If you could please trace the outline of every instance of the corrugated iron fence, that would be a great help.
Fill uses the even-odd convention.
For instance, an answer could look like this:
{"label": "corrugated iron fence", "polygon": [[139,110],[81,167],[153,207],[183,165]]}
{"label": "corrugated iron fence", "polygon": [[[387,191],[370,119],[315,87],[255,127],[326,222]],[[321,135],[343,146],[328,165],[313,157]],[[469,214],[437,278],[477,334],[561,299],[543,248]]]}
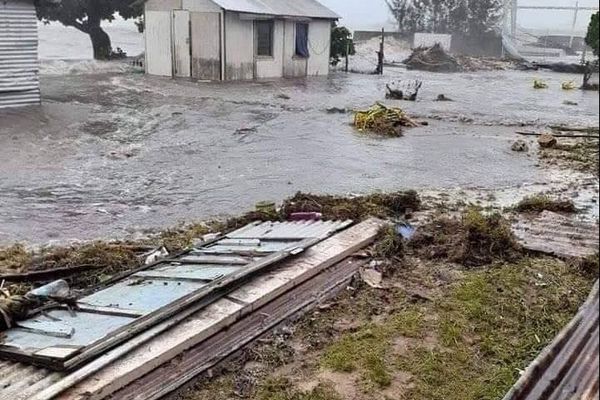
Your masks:
{"label": "corrugated iron fence", "polygon": [[0,108],[39,104],[40,100],[38,53],[38,44],[37,21],[33,0],[0,0]]}

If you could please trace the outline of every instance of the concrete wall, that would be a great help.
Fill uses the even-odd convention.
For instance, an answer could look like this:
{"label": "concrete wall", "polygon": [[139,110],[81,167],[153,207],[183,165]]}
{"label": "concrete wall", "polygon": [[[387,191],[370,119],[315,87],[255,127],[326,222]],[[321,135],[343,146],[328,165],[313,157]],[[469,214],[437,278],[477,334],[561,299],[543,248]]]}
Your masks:
{"label": "concrete wall", "polygon": [[225,15],[225,80],[250,80],[254,78],[254,22],[251,20],[241,20],[238,13],[226,12]]}
{"label": "concrete wall", "polygon": [[284,20],[275,20],[274,24],[273,45],[273,57],[256,57],[256,72],[255,77],[259,79],[264,78],[274,78],[282,76],[284,55],[284,43],[283,39],[284,35]]}
{"label": "concrete wall", "polygon": [[321,76],[328,75],[329,72],[331,36],[331,22],[324,20],[314,20],[310,23],[309,32],[309,51],[310,56],[308,60],[308,76]]}
{"label": "concrete wall", "polygon": [[[291,20],[285,20],[284,45],[283,75],[285,78],[302,77],[307,76],[307,59],[295,57],[296,22]],[[311,30],[309,26],[309,32]]]}

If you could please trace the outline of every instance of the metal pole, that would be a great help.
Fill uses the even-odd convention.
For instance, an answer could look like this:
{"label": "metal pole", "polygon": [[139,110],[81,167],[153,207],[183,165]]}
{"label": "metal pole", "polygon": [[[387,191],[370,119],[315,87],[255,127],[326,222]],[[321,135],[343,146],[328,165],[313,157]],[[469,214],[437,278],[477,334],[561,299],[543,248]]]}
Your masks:
{"label": "metal pole", "polygon": [[573,23],[572,28],[572,33],[570,38],[569,47],[572,48],[573,46],[574,39],[576,28],[577,21],[578,17],[579,7],[579,1],[577,1],[575,6]]}
{"label": "metal pole", "polygon": [[348,73],[349,71],[349,60],[350,44],[350,40],[347,39],[346,45],[345,64],[345,72]]}
{"label": "metal pole", "polygon": [[378,53],[378,66],[377,73],[381,75],[383,75],[384,63],[384,54],[385,34],[385,30],[386,29],[382,28],[382,33],[380,46],[380,50]]}

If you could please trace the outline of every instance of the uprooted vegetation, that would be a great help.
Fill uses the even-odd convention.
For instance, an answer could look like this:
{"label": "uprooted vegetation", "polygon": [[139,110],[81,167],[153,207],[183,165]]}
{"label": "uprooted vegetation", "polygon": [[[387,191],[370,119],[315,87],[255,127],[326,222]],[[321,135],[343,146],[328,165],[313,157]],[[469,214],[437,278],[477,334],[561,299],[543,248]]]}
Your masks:
{"label": "uprooted vegetation", "polygon": [[522,213],[541,213],[545,211],[560,213],[577,213],[578,211],[573,201],[564,199],[554,199],[546,195],[533,195],[525,198],[518,203],[515,208],[516,211]]}
{"label": "uprooted vegetation", "polygon": [[402,109],[394,107],[388,107],[380,103],[377,103],[367,110],[355,111],[354,122],[354,126],[361,132],[368,132],[389,137],[401,137],[405,127],[416,127],[420,125],[410,118]]}
{"label": "uprooted vegetation", "polygon": [[440,44],[436,44],[431,47],[421,47],[414,49],[412,54],[404,62],[408,70],[421,70],[433,72],[460,72],[462,69],[458,61],[452,56],[446,52]]}
{"label": "uprooted vegetation", "polygon": [[[146,252],[158,247],[166,247],[171,254],[176,253],[192,245],[206,234],[232,231],[254,221],[287,221],[293,213],[310,212],[322,214],[323,219],[352,220],[359,222],[371,216],[383,218],[399,218],[420,208],[421,204],[418,194],[414,191],[404,191],[395,193],[348,197],[299,193],[285,201],[280,209],[262,206],[241,216],[228,219],[196,223],[165,230],[142,240],[106,243],[98,242],[61,247],[51,247],[32,252],[20,243],[0,250],[0,275],[81,267],[67,279],[74,289],[84,289],[101,283],[115,275],[139,266],[143,261],[141,256]],[[18,294],[26,291],[32,287],[28,284],[12,286],[11,293]]]}
{"label": "uprooted vegetation", "polygon": [[[460,270],[449,265],[421,263],[414,260],[404,262],[399,274],[391,280],[389,290],[375,290],[356,282],[333,302],[321,307],[248,349],[238,358],[226,365],[220,376],[198,384],[180,396],[186,400],[223,400],[236,397],[258,400],[336,400],[340,399],[371,400],[403,399],[410,400],[466,400],[502,398],[526,367],[575,314],[591,289],[595,278],[581,273],[559,260],[547,258],[527,259],[514,263],[503,263],[483,269]],[[269,343],[275,342],[285,332],[282,341],[289,345],[281,348],[282,357],[274,357]],[[411,295],[415,291],[426,294],[427,300]]]}
{"label": "uprooted vegetation", "polygon": [[469,209],[459,218],[442,217],[434,220],[421,228],[415,237],[410,243],[410,247],[420,256],[429,259],[444,259],[467,266],[481,266],[497,260],[514,261],[520,257],[521,249],[517,243],[511,230],[509,222],[499,213],[495,213],[487,215],[476,209]]}

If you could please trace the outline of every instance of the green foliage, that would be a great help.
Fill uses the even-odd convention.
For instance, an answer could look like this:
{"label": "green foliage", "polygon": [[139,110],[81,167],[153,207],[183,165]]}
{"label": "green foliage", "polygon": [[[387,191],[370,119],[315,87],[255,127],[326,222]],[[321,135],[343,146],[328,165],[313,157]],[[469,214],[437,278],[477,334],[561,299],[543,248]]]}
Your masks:
{"label": "green foliage", "polygon": [[502,1],[498,0],[386,0],[391,11],[398,23],[399,29],[403,33],[426,32],[467,34],[473,36],[483,35],[492,31],[501,18]]}
{"label": "green foliage", "polygon": [[589,26],[588,31],[586,38],[586,42],[593,50],[595,55],[598,56],[600,53],[600,12],[593,15]]}
{"label": "green foliage", "polygon": [[143,1],[139,0],[63,0],[59,1],[53,0],[36,0],[36,8],[38,19],[45,23],[56,21],[60,22],[64,25],[73,27],[89,35],[92,42],[94,53],[94,58],[99,59],[109,59],[113,54],[110,38],[101,27],[101,21],[113,21],[115,17],[115,13],[126,19],[139,17],[143,12]]}
{"label": "green foliage", "polygon": [[353,41],[352,34],[346,27],[339,27],[335,21],[332,25],[331,44],[331,64],[335,66],[341,61],[341,59],[347,55],[353,55],[356,53],[355,46]]}

